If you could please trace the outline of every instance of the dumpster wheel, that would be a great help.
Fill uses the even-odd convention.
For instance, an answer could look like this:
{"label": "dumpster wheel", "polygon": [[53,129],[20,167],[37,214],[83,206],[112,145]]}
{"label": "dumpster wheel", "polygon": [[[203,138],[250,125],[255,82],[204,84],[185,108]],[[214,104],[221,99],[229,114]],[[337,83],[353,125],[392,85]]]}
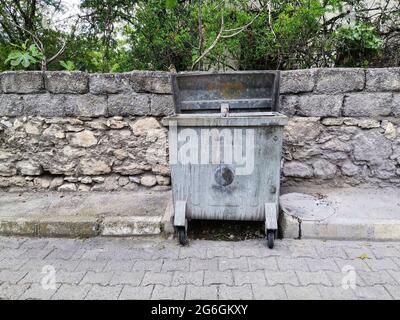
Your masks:
{"label": "dumpster wheel", "polygon": [[268,248],[272,249],[274,246],[275,230],[267,230],[267,236],[266,234],[267,240],[267,244]]}
{"label": "dumpster wheel", "polygon": [[178,235],[179,243],[184,246],[188,244],[188,239],[187,234],[185,228],[186,227],[177,227],[177,231]]}

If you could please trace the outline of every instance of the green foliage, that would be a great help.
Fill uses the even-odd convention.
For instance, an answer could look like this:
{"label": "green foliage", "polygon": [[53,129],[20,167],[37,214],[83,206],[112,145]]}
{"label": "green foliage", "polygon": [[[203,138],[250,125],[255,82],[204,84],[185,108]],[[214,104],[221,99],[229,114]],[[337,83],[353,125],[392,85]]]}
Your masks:
{"label": "green foliage", "polygon": [[384,45],[384,41],[380,37],[377,31],[373,25],[362,23],[352,24],[340,27],[335,34],[337,39],[338,44],[337,48],[339,53],[337,59],[338,64],[348,66],[360,66],[367,67],[369,64],[369,60],[381,51]]}
{"label": "green foliage", "polygon": [[172,65],[178,70],[184,70],[189,68],[192,62],[192,51],[197,44],[197,21],[194,17],[197,8],[194,1],[185,1],[174,7],[167,9],[164,0],[149,0],[147,1],[140,1],[136,9],[135,18],[132,23],[126,26],[124,30],[124,34],[131,49],[128,55],[132,62],[132,68],[136,69],[167,70]]}
{"label": "green foliage", "polygon": [[20,45],[11,44],[18,49],[16,49],[10,52],[7,58],[4,62],[4,64],[9,63],[13,67],[18,67],[27,68],[41,61],[43,56],[35,44],[27,45],[28,41],[27,39],[25,42]]}
{"label": "green foliage", "polygon": [[[371,6],[368,0],[256,0],[252,1],[232,0],[81,0],[80,17],[72,28],[58,28],[55,23],[43,24],[43,20],[51,20],[52,16],[44,8],[49,8],[57,13],[64,12],[63,0],[0,0],[0,71],[15,68],[38,69],[42,66],[36,62],[41,60],[48,61],[48,70],[84,70],[90,72],[123,72],[135,69],[154,70],[205,70],[288,69],[318,67],[363,66],[400,66],[400,1],[382,0]],[[32,40],[35,35],[42,44],[40,48],[45,57],[38,56],[37,48],[16,48],[10,43],[22,43],[27,39]],[[49,59],[57,53],[65,40],[67,44],[65,51],[54,59]],[[221,30],[222,16],[224,24]]]}
{"label": "green foliage", "polygon": [[72,71],[76,70],[76,66],[75,65],[72,61],[68,60],[69,61],[60,60],[60,64],[64,69],[68,71]]}
{"label": "green foliage", "polygon": [[165,0],[165,7],[168,9],[173,9],[177,6],[178,2],[177,0]]}

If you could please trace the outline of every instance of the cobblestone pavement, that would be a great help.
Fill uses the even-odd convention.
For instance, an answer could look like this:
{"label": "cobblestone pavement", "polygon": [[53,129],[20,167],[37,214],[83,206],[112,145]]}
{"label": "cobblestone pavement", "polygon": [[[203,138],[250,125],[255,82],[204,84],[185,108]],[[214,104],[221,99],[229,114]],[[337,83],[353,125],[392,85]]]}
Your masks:
{"label": "cobblestone pavement", "polygon": [[194,241],[187,247],[179,247],[174,240],[110,238],[92,238],[88,240],[0,237],[0,297],[4,299],[228,299],[400,299],[400,243],[388,242],[366,242],[299,240],[288,240],[276,241],[275,249],[269,251],[264,241],[254,240],[238,242]]}

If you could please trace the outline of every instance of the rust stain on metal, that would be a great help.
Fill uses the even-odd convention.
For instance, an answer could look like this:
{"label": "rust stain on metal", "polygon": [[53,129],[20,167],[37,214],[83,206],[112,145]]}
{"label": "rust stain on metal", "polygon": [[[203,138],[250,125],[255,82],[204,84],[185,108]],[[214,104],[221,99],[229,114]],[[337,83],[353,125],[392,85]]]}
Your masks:
{"label": "rust stain on metal", "polygon": [[242,82],[232,81],[234,82],[209,83],[208,86],[208,90],[211,91],[219,91],[223,97],[231,99],[234,98],[240,97],[242,93],[246,88]]}

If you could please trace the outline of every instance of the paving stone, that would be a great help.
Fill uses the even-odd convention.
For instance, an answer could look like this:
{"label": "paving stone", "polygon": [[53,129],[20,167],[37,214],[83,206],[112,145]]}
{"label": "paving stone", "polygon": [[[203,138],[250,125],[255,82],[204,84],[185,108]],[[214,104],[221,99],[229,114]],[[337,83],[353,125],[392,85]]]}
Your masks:
{"label": "paving stone", "polygon": [[232,247],[228,247],[222,246],[220,247],[215,247],[207,248],[207,257],[209,258],[220,257],[229,258],[233,258],[234,256]]}
{"label": "paving stone", "polygon": [[272,286],[268,286],[256,284],[252,284],[253,293],[256,300],[282,300],[287,299],[286,293],[283,286],[281,285]]}
{"label": "paving stone", "polygon": [[289,270],[291,271],[280,272],[282,271],[265,271],[265,276],[267,281],[269,285],[273,286],[279,284],[291,284],[295,286],[300,284],[296,274],[293,270]]}
{"label": "paving stone", "polygon": [[81,300],[85,298],[91,288],[91,285],[84,285],[80,286],[68,284],[62,284],[55,294],[52,296],[52,300]]}
{"label": "paving stone", "polygon": [[375,285],[377,286],[363,287],[358,287],[355,291],[355,293],[358,299],[367,300],[388,300],[392,299],[392,298],[388,292],[386,291],[384,287],[380,285]]}
{"label": "paving stone", "polygon": [[206,270],[204,276],[204,285],[223,284],[229,285],[233,285],[233,277],[232,272],[231,270],[223,271],[212,271]]}
{"label": "paving stone", "polygon": [[203,285],[204,273],[203,269],[199,271],[187,272],[178,271],[174,272],[174,273],[173,277],[171,286],[176,286],[189,284],[197,286],[199,286]]}
{"label": "paving stone", "polygon": [[259,270],[260,271],[249,271],[251,272],[238,271],[234,270],[233,273],[234,278],[234,282],[236,286],[240,286],[244,284],[254,284],[265,285],[266,283],[264,272]]}
{"label": "paving stone", "polygon": [[5,258],[0,261],[0,269],[12,269],[16,271],[17,270],[21,269],[29,260],[30,259],[23,259],[9,258]]}
{"label": "paving stone", "polygon": [[110,282],[110,285],[125,284],[132,286],[139,286],[144,276],[144,271],[130,272],[118,271],[113,273],[113,275]]}
{"label": "paving stone", "polygon": [[308,266],[311,271],[328,271],[326,270],[339,272],[340,270],[334,259],[327,259],[323,258],[325,259],[306,259],[307,264]]}
{"label": "paving stone", "polygon": [[282,271],[293,270],[309,271],[309,269],[305,259],[303,258],[291,258],[277,257],[278,268]]}
{"label": "paving stone", "polygon": [[397,248],[393,247],[381,247],[379,248],[373,248],[371,249],[374,255],[377,259],[388,258],[393,257],[400,256],[400,252]]}
{"label": "paving stone", "polygon": [[311,284],[315,284],[327,286],[332,286],[332,285],[326,273],[323,271],[314,272],[310,272],[296,271],[299,280],[301,285],[306,286],[310,285]]}
{"label": "paving stone", "polygon": [[155,250],[153,250],[152,260],[153,259],[178,259],[179,257],[180,247],[176,246],[175,246],[171,248],[166,248]]}
{"label": "paving stone", "polygon": [[297,287],[290,285],[284,285],[287,296],[289,300],[312,300],[321,299],[321,295],[318,290],[318,286],[312,285],[304,287]]}
{"label": "paving stone", "polygon": [[104,253],[104,249],[100,249],[101,248],[97,249],[91,249],[87,250],[87,249],[83,252],[80,258],[81,259],[85,260],[89,260],[94,261],[98,259],[99,256],[103,251]]}
{"label": "paving stone", "polygon": [[15,300],[19,298],[30,286],[30,284],[20,284],[2,283],[0,286],[0,299],[9,300]]}
{"label": "paving stone", "polygon": [[134,250],[117,248],[113,249],[107,248],[107,249],[103,251],[98,253],[97,258],[97,260],[131,260],[136,258],[140,259],[143,257],[151,258],[152,254],[153,253],[148,253],[144,250],[141,250],[144,252],[140,252],[140,250]]}
{"label": "paving stone", "polygon": [[180,299],[180,300],[184,299],[186,287],[184,286],[170,287],[166,287],[162,285],[156,285],[154,288],[151,298],[153,300],[173,300]]}
{"label": "paving stone", "polygon": [[162,270],[163,272],[172,271],[189,271],[189,259],[184,259],[182,260],[164,260],[164,262],[162,266]]}
{"label": "paving stone", "polygon": [[104,286],[108,285],[114,273],[110,272],[98,272],[88,271],[80,283],[81,284],[100,284]]}
{"label": "paving stone", "polygon": [[47,248],[43,249],[36,249],[24,250],[19,257],[22,258],[27,259],[25,258],[31,259],[29,258],[39,259],[43,259],[49,255],[50,255],[53,250],[56,250],[53,248]]}
{"label": "paving stone", "polygon": [[[400,287],[397,285],[386,285],[384,286],[389,293],[392,297],[392,298],[396,300],[400,300]],[[1,286],[0,288],[1,290]]]}
{"label": "paving stone", "polygon": [[41,238],[37,239],[29,239],[29,241],[24,241],[20,246],[21,249],[44,249],[49,244],[49,240],[44,238]]}
{"label": "paving stone", "polygon": [[218,269],[218,258],[208,259],[200,259],[192,258],[190,261],[190,271],[205,270],[213,271],[217,271]]}
{"label": "paving stone", "polygon": [[173,272],[162,273],[150,272],[146,272],[142,281],[141,286],[144,286],[156,284],[167,286],[171,284],[173,274],[171,273]]}
{"label": "paving stone", "polygon": [[[46,256],[46,259],[59,259],[70,260],[76,252],[78,250],[74,249],[71,250],[67,249],[68,250],[60,249],[57,248],[53,250]],[[80,258],[79,256],[78,259]]]}
{"label": "paving stone", "polygon": [[[343,272],[339,272],[325,271],[325,272],[330,280],[330,281],[334,287],[342,287],[344,283],[348,286],[351,285],[351,279],[347,276],[349,275],[349,271]],[[354,270],[354,286],[364,286],[366,285],[362,278],[358,275],[358,271]]]}
{"label": "paving stone", "polygon": [[389,258],[385,258],[383,259],[366,259],[366,262],[370,268],[374,271],[385,270],[389,270],[399,271],[399,266],[398,266]]}
{"label": "paving stone", "polygon": [[398,267],[399,265],[399,271],[400,269],[400,257],[391,257],[391,258],[397,265]]}
{"label": "paving stone", "polygon": [[304,257],[317,258],[318,256],[318,254],[316,250],[313,246],[306,245],[302,244],[304,245],[298,245],[291,247],[290,246],[291,253],[291,257],[297,258],[298,256],[299,258]]}
{"label": "paving stone", "polygon": [[222,300],[249,300],[253,299],[252,288],[251,290],[251,285],[247,284],[246,284],[242,286],[233,286],[221,285],[219,288],[219,299]]}
{"label": "paving stone", "polygon": [[207,256],[207,249],[206,247],[190,246],[183,246],[185,247],[181,247],[179,253],[179,257],[180,259],[189,258],[194,258],[205,259]]}
{"label": "paving stone", "polygon": [[372,250],[371,249],[366,247],[356,248],[346,248],[345,246],[344,250],[349,260],[350,259],[359,259],[359,258],[364,256],[370,258],[370,259],[375,258],[375,257]]}
{"label": "paving stone", "polygon": [[230,259],[223,258],[219,258],[219,269],[220,271],[231,270],[238,270],[247,271],[248,269],[248,265],[247,258],[245,257],[241,257],[237,258],[228,258]]}
{"label": "paving stone", "polygon": [[355,293],[353,289],[349,288],[346,290],[341,287],[331,287],[320,286],[318,289],[322,297],[322,299],[331,300],[352,300],[357,298]]}
{"label": "paving stone", "polygon": [[89,260],[83,260],[81,261],[80,261],[75,270],[76,271],[87,271],[102,272],[107,264],[108,262],[108,260],[93,261]]}
{"label": "paving stone", "polygon": [[249,270],[252,271],[259,270],[263,270],[278,271],[278,267],[276,259],[276,257],[265,257],[261,258],[255,257],[248,257]]}
{"label": "paving stone", "polygon": [[240,242],[234,243],[233,249],[235,258],[236,257],[258,257],[262,256],[263,257],[267,255],[272,250],[270,250],[264,246],[259,246],[261,245],[257,242],[249,241],[242,241],[244,242]]}
{"label": "paving stone", "polygon": [[151,294],[153,290],[153,286],[139,287],[134,287],[127,285],[125,285],[122,290],[120,295],[118,299],[121,300],[149,300],[151,296]]}
{"label": "paving stone", "polygon": [[34,271],[24,272],[25,276],[19,279],[20,280],[13,283],[19,282],[17,283],[21,284],[27,284],[25,283],[31,284],[33,283],[40,284],[41,281],[45,275],[45,274],[41,272],[41,270],[37,271]]}
{"label": "paving stone", "polygon": [[338,265],[339,269],[342,270],[346,267],[349,266],[353,267],[356,271],[370,271],[371,269],[366,262],[366,260],[358,259],[350,260],[346,260],[338,258],[333,259],[335,260]]}
{"label": "paving stone", "polygon": [[399,284],[400,286],[400,271],[389,270],[387,271],[392,277],[392,278],[396,280],[397,284]]}
{"label": "paving stone", "polygon": [[392,285],[396,284],[396,280],[386,271],[384,270],[380,270],[382,271],[360,271],[356,274],[363,280],[363,283],[367,286],[372,286],[380,284],[382,285],[387,284]]}
{"label": "paving stone", "polygon": [[117,300],[122,290],[123,285],[111,286],[105,286],[97,285],[97,284],[92,286],[92,287],[88,293],[85,298],[87,300]]}
{"label": "paving stone", "polygon": [[161,260],[137,260],[136,262],[135,260],[132,270],[135,271],[147,271],[160,272],[163,264],[163,261]]}
{"label": "paving stone", "polygon": [[319,257],[323,259],[334,258],[340,258],[345,259],[348,257],[342,247],[338,246],[331,246],[327,245],[323,242],[321,242],[321,244],[316,245],[316,250]]}
{"label": "paving stone", "polygon": [[206,286],[198,286],[188,285],[186,289],[186,295],[185,299],[188,300],[217,300],[218,298],[218,286],[214,285]]}
{"label": "paving stone", "polygon": [[0,248],[12,248],[16,249],[20,248],[23,243],[29,240],[27,239],[29,238],[12,237],[0,236]]}
{"label": "paving stone", "polygon": [[31,270],[39,272],[41,272],[44,266],[49,265],[53,266],[57,271],[63,270],[68,271],[72,271],[76,269],[80,261],[74,260],[50,259],[50,260],[33,259],[29,259],[23,266],[21,266],[20,270]]}
{"label": "paving stone", "polygon": [[83,244],[84,240],[78,239],[58,238],[51,238],[46,248],[52,249],[57,248],[55,249],[66,250],[76,250],[82,247],[82,242]]}
{"label": "paving stone", "polygon": [[20,297],[19,299],[24,300],[49,300],[56,292],[60,285],[58,284],[55,289],[45,289],[39,284],[32,284]]}
{"label": "paving stone", "polygon": [[4,248],[0,250],[0,260],[4,259],[5,258],[19,258],[23,256],[26,251],[28,251],[28,249],[18,249],[8,248]]}
{"label": "paving stone", "polygon": [[56,282],[59,283],[76,284],[76,285],[80,283],[84,277],[86,273],[87,272],[82,272],[76,271],[78,272],[73,272],[62,270],[57,270],[56,273]]}
{"label": "paving stone", "polygon": [[14,284],[18,282],[22,279],[27,275],[27,272],[25,271],[17,271],[6,269],[0,271],[0,282],[8,282]]}
{"label": "paving stone", "polygon": [[131,260],[125,261],[120,261],[110,260],[106,265],[103,270],[104,271],[124,271],[128,272],[132,270],[135,263],[134,261],[129,261]]}

